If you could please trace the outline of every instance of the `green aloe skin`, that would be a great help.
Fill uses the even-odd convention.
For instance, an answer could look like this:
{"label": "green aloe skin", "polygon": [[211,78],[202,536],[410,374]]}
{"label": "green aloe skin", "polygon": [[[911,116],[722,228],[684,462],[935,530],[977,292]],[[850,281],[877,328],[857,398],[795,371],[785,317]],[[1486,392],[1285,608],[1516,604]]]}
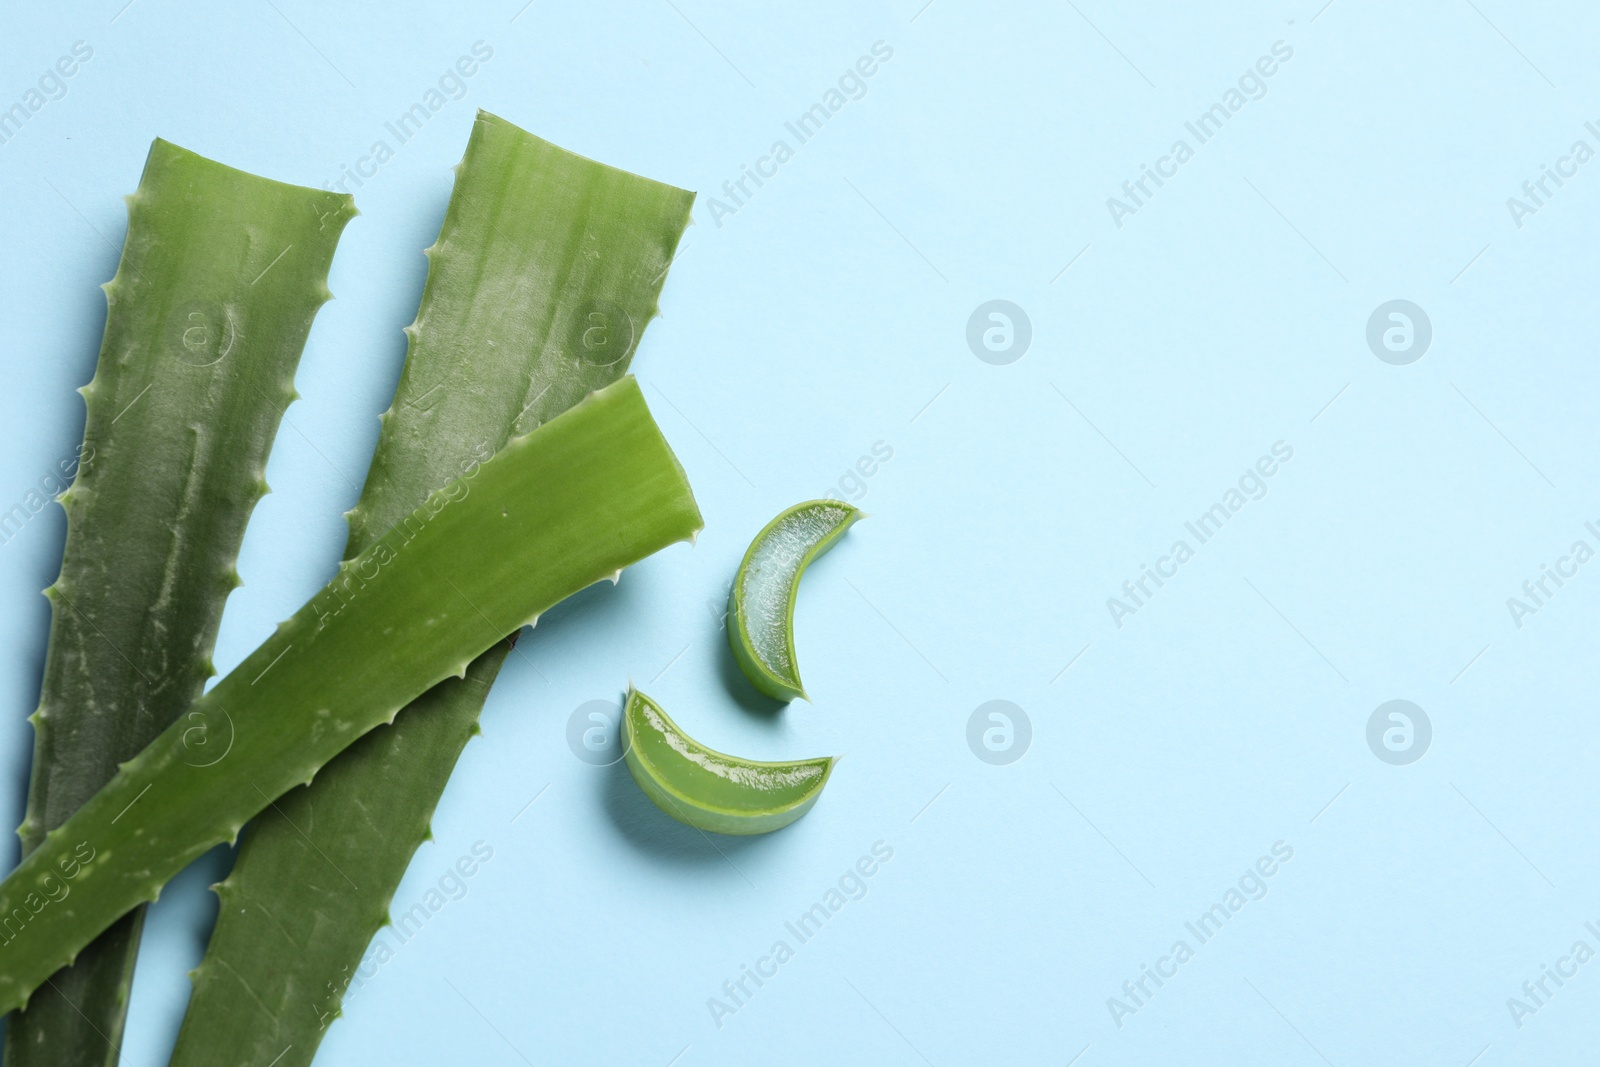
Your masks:
{"label": "green aloe skin", "polygon": [[689,736],[658,704],[635,689],[630,689],[624,707],[623,726],[627,765],[639,788],[662,810],[679,821],[705,831],[745,836],[769,833],[791,824],[815,806],[838,757],[772,762],[753,761],[718,752]]}
{"label": "green aloe skin", "polygon": [[794,617],[800,579],[811,562],[826,551],[864,514],[849,504],[833,500],[816,500],[794,505],[776,516],[754,539],[740,565],[730,591],[728,617],[729,644],[742,671],[759,691],[777,700],[809,699],[801,682],[795,650]]}
{"label": "green aloe skin", "polygon": [[[62,500],[69,524],[60,576],[50,590],[52,623],[39,707],[33,718],[36,742],[26,818],[19,830],[25,852],[31,852],[197,698],[213,670],[210,660],[225,600],[239,582],[234,566],[248,517],[266,488],[263,472],[312,320],[327,298],[326,274],[342,229],[355,212],[349,196],[282,184],[223,166],[159,139],[152,145],[138,191],[128,198],[129,220],[122,261],[106,292],[108,315],[96,376],[83,390],[88,415],[79,473]],[[144,911],[141,907],[116,923],[8,1023],[4,1061],[13,1067],[116,1064]]]}
{"label": "green aloe skin", "polygon": [[[693,194],[575,156],[487,113],[479,113],[439,235],[394,404],[383,417],[382,434],[360,502],[350,516],[352,554],[453,475],[452,457],[496,449],[624,374],[641,331],[656,312],[658,293],[689,217]],[[426,693],[393,724],[358,742],[322,771],[313,785],[286,795],[246,831],[232,874],[217,888],[222,904],[172,1059],[173,1067],[209,1067],[216,1064],[308,1065],[371,939],[387,921],[392,896],[417,847],[427,838],[434,808],[465,745],[478,731],[479,713],[510,646],[503,641],[473,663],[463,680],[450,679]]]}
{"label": "green aloe skin", "polygon": [[[0,885],[0,1011],[22,1006],[34,990],[127,911],[157,897],[162,886],[207,849],[235,838],[245,822],[294,786],[306,784],[341,751],[447,677],[465,678],[475,658],[561,600],[672,543],[691,539],[703,525],[682,469],[650,415],[634,379],[626,378],[509,445],[488,462],[460,461],[460,475],[356,557],[344,563],[330,583],[54,831]],[[211,1063],[235,1062],[212,1053]]]}

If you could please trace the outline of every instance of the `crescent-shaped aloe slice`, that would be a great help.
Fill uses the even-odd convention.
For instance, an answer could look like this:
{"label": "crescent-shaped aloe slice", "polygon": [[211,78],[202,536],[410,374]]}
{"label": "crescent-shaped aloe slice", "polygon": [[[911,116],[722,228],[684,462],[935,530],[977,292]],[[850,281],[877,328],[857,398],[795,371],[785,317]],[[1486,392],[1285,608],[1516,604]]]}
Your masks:
{"label": "crescent-shaped aloe slice", "polygon": [[[19,831],[25,851],[33,849],[201,694],[226,597],[238,583],[235,562],[248,517],[266,488],[262,473],[280,420],[293,395],[293,376],[315,314],[329,296],[325,281],[337,241],[354,208],[349,196],[290,185],[235,170],[159,139],[152,144],[138,189],[128,200],[128,223],[123,259],[105,290],[108,312],[97,370],[83,392],[87,415],[78,479],[63,498],[68,530],[60,574],[50,591],[52,625],[35,725],[35,748],[26,817]],[[5,1046],[7,1067],[116,1064],[143,915],[142,907],[113,926],[8,1024]]]}
{"label": "crescent-shaped aloe slice", "polygon": [[[336,578],[116,775],[0,883],[0,1011],[20,1007],[35,989],[131,907],[155,899],[168,880],[210,847],[235,837],[244,822],[294,785],[306,783],[339,752],[446,677],[463,677],[475,657],[570,594],[700,530],[701,520],[682,469],[651,418],[635,381],[627,377],[510,445],[480,467],[465,457],[461,475],[357,557],[341,565]],[[197,726],[225,749],[195,746]]]}
{"label": "crescent-shaped aloe slice", "polygon": [[793,619],[800,579],[809,564],[828,549],[863,513],[840,501],[824,499],[795,504],[774,518],[754,539],[741,562],[730,592],[728,632],[731,648],[743,673],[761,692],[780,701],[806,697],[799,674],[794,647]]}
{"label": "crescent-shaped aloe slice", "polygon": [[[643,329],[656,313],[658,295],[688,218],[694,194],[577,156],[486,112],[478,113],[437,241],[429,252],[429,271],[394,403],[384,417],[376,455],[351,523],[350,556],[451,477],[450,458],[480,447],[497,448],[508,438],[553,417],[625,372]],[[464,680],[448,679],[328,764],[310,787],[293,790],[255,820],[243,835],[233,871],[216,889],[222,904],[172,1056],[172,1067],[213,1067],[216,1063],[309,1065],[373,939],[390,917],[387,910],[463,749],[478,730],[479,713],[509,649],[503,641],[475,661]]]}
{"label": "crescent-shaped aloe slice", "polygon": [[781,762],[754,762],[718,752],[692,739],[658,704],[635,689],[629,691],[622,720],[627,764],[637,784],[656,805],[677,820],[706,831],[732,835],[757,835],[777,830],[799,819],[816,803],[838,757]]}

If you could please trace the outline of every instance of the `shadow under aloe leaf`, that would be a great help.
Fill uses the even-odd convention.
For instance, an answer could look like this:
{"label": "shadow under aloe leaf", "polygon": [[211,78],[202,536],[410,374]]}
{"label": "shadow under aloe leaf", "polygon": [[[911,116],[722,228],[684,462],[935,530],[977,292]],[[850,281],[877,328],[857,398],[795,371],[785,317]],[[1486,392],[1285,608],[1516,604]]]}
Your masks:
{"label": "shadow under aloe leaf", "polygon": [[733,700],[744,710],[771,726],[777,726],[779,715],[788,707],[788,703],[768,696],[757,689],[743,673],[730,646],[728,633],[725,628],[714,636],[718,646],[718,669],[725,688]]}
{"label": "shadow under aloe leaf", "polygon": [[578,591],[544,613],[533,627],[523,627],[518,643],[519,652],[530,655],[542,650],[543,646],[564,640],[603,643],[607,634],[622,626],[627,619],[643,613],[650,596],[641,587],[643,583],[636,578],[630,582],[633,571],[628,571],[616,585],[605,579]]}

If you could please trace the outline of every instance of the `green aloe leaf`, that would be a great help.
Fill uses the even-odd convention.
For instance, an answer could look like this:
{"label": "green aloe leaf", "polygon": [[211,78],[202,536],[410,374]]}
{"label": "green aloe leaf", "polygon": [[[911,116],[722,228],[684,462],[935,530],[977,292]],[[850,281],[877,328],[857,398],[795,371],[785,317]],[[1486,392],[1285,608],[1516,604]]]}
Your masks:
{"label": "green aloe leaf", "polygon": [[794,614],[800,580],[809,563],[829,549],[864,513],[850,505],[834,500],[825,499],[798,503],[779,514],[760,531],[747,550],[730,590],[728,631],[731,649],[743,673],[762,693],[784,702],[807,697],[799,675],[794,636]]}
{"label": "green aloe leaf", "polygon": [[[410,340],[406,366],[358,507],[351,515],[350,553],[363,550],[380,528],[449,479],[448,457],[503,443],[625,373],[641,332],[654,315],[659,291],[689,217],[693,194],[576,156],[481,111],[457,175]],[[441,682],[389,726],[363,738],[325,768],[311,786],[288,793],[246,830],[232,874],[216,888],[223,904],[178,1038],[173,1067],[278,1061],[277,1067],[309,1064],[372,938],[389,919],[388,908],[461,752],[478,729],[479,713],[510,647],[503,641],[473,663],[465,679]]]}
{"label": "green aloe leaf", "polygon": [[458,459],[459,476],[351,561],[342,564],[336,577],[258,648],[31,852],[0,886],[0,1011],[15,1008],[104,929],[141,902],[155,899],[165,882],[210,847],[235,838],[244,822],[296,784],[306,784],[338,753],[446,677],[465,677],[473,659],[565,597],[700,529],[702,523],[681,467],[651,418],[634,379],[628,378],[591,396],[481,465],[469,455]]}
{"label": "green aloe leaf", "polygon": [[693,739],[654,701],[632,688],[623,711],[623,738],[627,764],[638,786],[657,806],[677,820],[703,830],[732,835],[753,835],[771,832],[796,821],[816,804],[838,757],[778,762],[752,761],[718,752]]}
{"label": "green aloe leaf", "polygon": [[[105,289],[109,310],[96,374],[83,390],[88,414],[76,481],[62,499],[69,523],[60,576],[50,590],[52,625],[38,711],[27,814],[18,834],[30,852],[197,698],[213,670],[210,660],[226,596],[239,583],[234,564],[248,517],[266,488],[262,472],[283,412],[294,396],[292,379],[313,318],[327,298],[326,276],[339,236],[355,210],[348,196],[279,183],[221,165],[163,140],[153,142],[138,190],[128,199],[129,221],[120,268]],[[5,1057],[11,1067],[116,1064],[144,909],[117,922],[8,1024]]]}

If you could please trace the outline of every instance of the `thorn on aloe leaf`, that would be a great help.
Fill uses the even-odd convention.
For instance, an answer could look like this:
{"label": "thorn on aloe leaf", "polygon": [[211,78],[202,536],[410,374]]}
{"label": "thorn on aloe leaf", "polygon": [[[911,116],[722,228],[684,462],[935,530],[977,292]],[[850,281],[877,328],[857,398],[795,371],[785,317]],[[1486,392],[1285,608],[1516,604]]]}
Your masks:
{"label": "thorn on aloe leaf", "polygon": [[[157,140],[137,191],[125,198],[128,236],[115,276],[100,287],[108,307],[99,364],[80,392],[86,407],[83,461],[95,460],[87,486],[83,474],[58,499],[67,512],[67,535],[60,579],[46,596],[52,603],[51,633],[43,680],[35,733],[34,774],[23,851],[72,847],[54,830],[104,784],[107,762],[121,757],[130,774],[141,762],[128,759],[188,707],[204,686],[223,602],[239,580],[233,564],[251,507],[265,489],[261,475],[312,319],[326,289],[325,276],[350,198],[254,177]],[[62,1063],[61,1050],[122,1032],[136,936],[79,958],[76,946],[68,954],[79,966],[7,1026],[6,1067]],[[41,913],[77,914],[93,877],[82,872],[72,879],[71,899]],[[264,276],[259,250],[291,247],[297,253]],[[146,566],[150,545],[172,542],[167,568]],[[192,435],[220,425],[227,429],[191,454]],[[202,577],[166,588],[163,572]],[[251,324],[222,343],[218,325]],[[147,894],[142,886],[131,890],[130,906]],[[120,832],[139,820],[131,815],[116,825]]]}
{"label": "thorn on aloe leaf", "polygon": [[[495,447],[541,420],[553,426],[558,406],[627,371],[627,357],[606,368],[573,366],[571,332],[548,329],[564,309],[599,295],[616,303],[642,329],[688,218],[694,195],[583,159],[480,111],[439,236],[427,258],[428,280],[408,345],[400,399],[383,415],[377,453],[350,536],[354,553],[440,485],[433,457],[463,454],[483,440]],[[283,931],[258,910],[221,914],[206,953],[253,991],[270,990],[275,1003],[290,989],[342,988],[372,940],[374,912],[384,916],[418,843],[419,815],[434,809],[508,650],[504,640],[474,662],[464,683],[440,685],[390,727],[407,745],[390,745],[388,736],[359,742],[339,758],[340,771],[315,784],[304,803],[315,805],[320,845],[340,867],[372,872],[359,878],[362,887],[323,901],[284,874],[309,850],[293,829],[273,819],[258,826],[234,869],[250,896],[287,926],[306,951],[283,953]],[[311,1012],[277,1019],[261,1015],[237,982],[211,981],[190,1000],[172,1067],[208,1067],[217,1062],[268,1062],[289,1044],[309,1061],[323,1033]],[[554,216],[598,256],[599,274],[571,275],[565,243],[546,240]],[[519,285],[505,266],[505,251],[514,250],[528,277],[550,278],[549,286]],[[448,378],[453,387],[436,392],[427,412],[404,403],[414,392]],[[550,387],[544,401],[517,419],[525,398]],[[506,299],[474,298],[493,291]],[[598,193],[575,202],[574,192]]]}

